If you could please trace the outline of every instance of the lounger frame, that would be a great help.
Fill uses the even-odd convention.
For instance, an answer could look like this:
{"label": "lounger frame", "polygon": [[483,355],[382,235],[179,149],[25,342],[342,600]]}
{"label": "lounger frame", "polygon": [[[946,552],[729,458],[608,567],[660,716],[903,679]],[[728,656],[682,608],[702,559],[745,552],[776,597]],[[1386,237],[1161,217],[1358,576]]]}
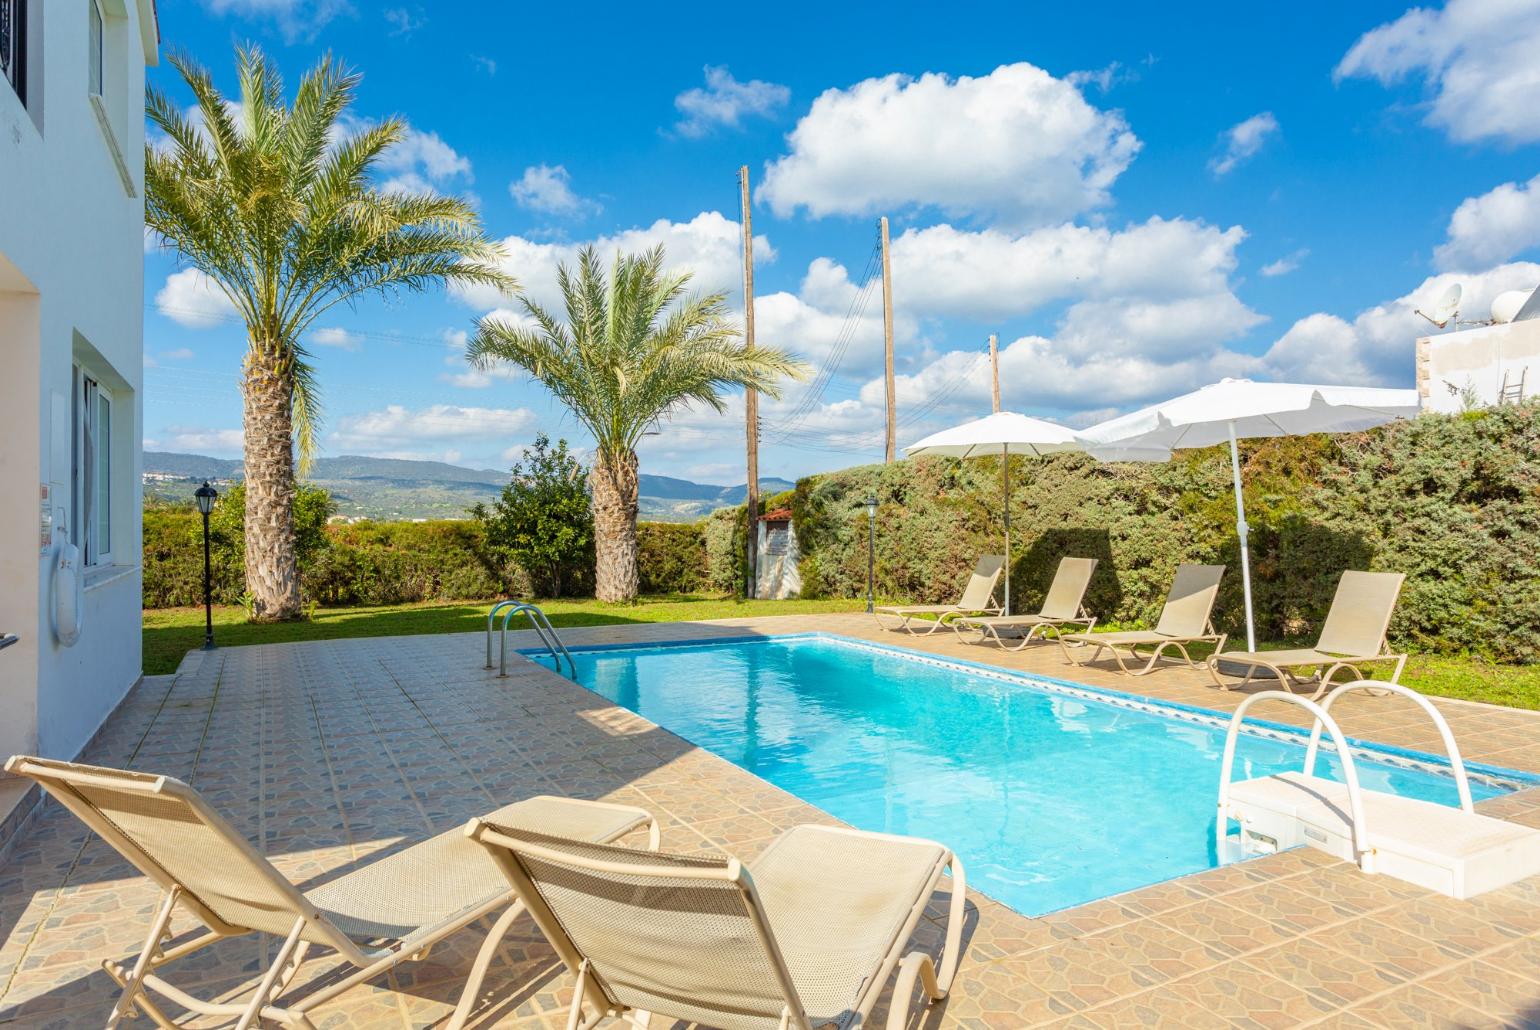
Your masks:
{"label": "lounger frame", "polygon": [[[1058,639],[1066,663],[1079,665],[1098,660],[1104,650],[1110,653],[1123,673],[1136,676],[1146,675],[1155,670],[1163,658],[1170,662],[1177,661],[1164,655],[1169,647],[1181,652],[1182,663],[1191,668],[1200,668],[1203,664],[1202,660],[1193,660],[1186,645],[1212,642],[1216,650],[1222,650],[1228,634],[1216,632],[1211,622],[1206,625],[1204,633],[1199,635],[1158,635],[1151,630],[1149,639],[1132,642],[1113,642],[1103,639],[1111,634],[1087,634],[1061,635]],[[1095,647],[1093,653],[1082,661],[1075,659],[1070,650],[1070,645]],[[1147,655],[1140,654],[1138,647],[1153,646],[1154,650]],[[1143,667],[1130,668],[1129,661],[1136,663],[1143,661]]]}
{"label": "lounger frame", "polygon": [[[929,635],[947,626],[953,619],[973,615],[999,615],[1004,613],[1004,608],[997,595],[1000,578],[1005,572],[1003,555],[984,555],[979,559],[959,600],[954,604],[895,606],[876,606],[871,613],[880,628],[893,631],[906,631],[913,635]],[[917,620],[928,628],[922,630],[915,628]],[[934,620],[920,618],[927,615],[937,616]],[[897,619],[895,623],[884,619]]]}

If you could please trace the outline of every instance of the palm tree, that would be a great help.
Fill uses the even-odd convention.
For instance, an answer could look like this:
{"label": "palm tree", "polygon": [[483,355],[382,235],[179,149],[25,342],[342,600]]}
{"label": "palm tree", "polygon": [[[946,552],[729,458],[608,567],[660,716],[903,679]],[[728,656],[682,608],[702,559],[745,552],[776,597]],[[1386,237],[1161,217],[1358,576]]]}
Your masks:
{"label": "palm tree", "polygon": [[182,56],[171,60],[197,101],[197,117],[188,117],[158,89],[147,90],[146,117],[166,135],[164,144],[145,146],[145,224],[223,293],[246,323],[247,348],[243,363],[246,584],[254,598],[253,617],[264,621],[297,618],[301,613],[292,510],[295,487],[295,444],[302,474],[315,453],[320,414],[317,383],[301,339],[318,317],[334,306],[370,294],[390,295],[450,282],[488,284],[512,290],[515,283],[493,265],[498,253],[485,239],[473,210],[459,198],[381,191],[370,178],[380,156],[404,137],[405,123],[395,118],[348,133],[342,120],[360,80],[327,57],[301,79],[292,106],[284,106],[282,79],[258,49],[238,50],[239,100],[231,102],[216,89],[208,72]]}
{"label": "palm tree", "polygon": [[778,349],[746,347],[737,327],[728,320],[724,294],[684,296],[690,276],[666,271],[661,246],[641,255],[617,255],[608,276],[591,246],[581,251],[575,276],[564,264],[557,273],[567,319],[563,322],[526,296],[520,300],[533,326],[496,317],[483,318],[467,348],[467,359],[478,369],[503,361],[523,368],[561,400],[595,439],[596,453],[590,473],[596,548],[596,596],[604,601],[627,601],[637,595],[638,458],[635,449],[644,433],[691,401],[724,411],[723,388],[749,387],[775,397],[783,377],[802,377],[804,366]]}

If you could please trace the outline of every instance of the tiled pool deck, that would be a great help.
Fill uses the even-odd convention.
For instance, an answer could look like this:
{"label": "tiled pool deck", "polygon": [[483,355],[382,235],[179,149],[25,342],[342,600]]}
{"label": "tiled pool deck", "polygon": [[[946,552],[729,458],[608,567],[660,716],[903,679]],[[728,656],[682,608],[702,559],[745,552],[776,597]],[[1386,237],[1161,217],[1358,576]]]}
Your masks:
{"label": "tiled pool deck", "polygon": [[[83,760],[180,776],[197,786],[298,884],[524,796],[548,793],[631,802],[656,812],[669,850],[722,849],[751,858],[781,829],[830,816],[543,669],[517,661],[508,680],[483,670],[479,635],[384,638],[236,648],[191,657],[177,676],[149,679],[121,706]],[[910,1026],[1010,1028],[1032,1026],[1540,1026],[1540,878],[1466,902],[1452,901],[1302,849],[1161,884],[1039,919],[1024,918],[977,894],[955,991],[944,1006],[911,1015]],[[57,805],[40,808],[0,861],[0,1022],[29,1028],[102,1026],[115,990],[98,963],[137,952],[157,899],[157,890]],[[1177,668],[1131,680],[1099,668],[1066,669],[1055,647],[1015,655],[959,644],[950,633],[920,638],[880,632],[865,615],[827,615],[690,624],[628,625],[564,631],[571,644],[825,630],[1222,710],[1244,695],[1214,690],[1205,675]],[[316,1017],[322,1027],[417,1027],[443,1024],[481,938],[470,928],[425,960],[344,996]],[[508,938],[478,1014],[480,1026],[561,1027],[572,981],[528,921]],[[1441,702],[1468,759],[1540,773],[1540,714]],[[1341,706],[1349,735],[1404,747],[1438,750],[1433,728],[1401,699],[1358,697]],[[205,996],[239,996],[278,942],[250,937],[221,944],[174,980]],[[1540,827],[1540,789],[1483,803],[1488,812]],[[921,932],[927,946],[939,944],[940,927],[931,919]]]}

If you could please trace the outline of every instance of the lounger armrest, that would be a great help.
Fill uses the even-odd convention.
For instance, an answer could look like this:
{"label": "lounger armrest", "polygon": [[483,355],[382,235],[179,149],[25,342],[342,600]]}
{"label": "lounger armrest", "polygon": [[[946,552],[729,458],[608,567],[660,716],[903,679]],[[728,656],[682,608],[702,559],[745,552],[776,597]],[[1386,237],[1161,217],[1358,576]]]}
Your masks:
{"label": "lounger armrest", "polygon": [[930,955],[919,951],[907,953],[899,965],[890,1002],[886,1030],[906,1030],[916,986],[924,989],[927,1006],[944,998],[946,993],[939,985],[933,960]]}

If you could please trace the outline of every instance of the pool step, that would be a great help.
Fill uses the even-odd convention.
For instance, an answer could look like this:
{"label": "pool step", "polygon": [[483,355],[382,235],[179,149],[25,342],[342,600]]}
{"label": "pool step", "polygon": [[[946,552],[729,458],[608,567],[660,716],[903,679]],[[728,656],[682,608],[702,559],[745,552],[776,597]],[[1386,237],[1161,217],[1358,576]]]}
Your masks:
{"label": "pool step", "polygon": [[1458,808],[1371,790],[1361,790],[1362,838],[1356,850],[1349,792],[1346,785],[1303,773],[1291,772],[1231,783],[1228,800],[1229,815],[1241,823],[1242,849],[1250,855],[1306,844],[1344,860],[1360,862],[1365,871],[1388,875],[1457,899],[1466,899],[1540,873],[1540,831]]}

